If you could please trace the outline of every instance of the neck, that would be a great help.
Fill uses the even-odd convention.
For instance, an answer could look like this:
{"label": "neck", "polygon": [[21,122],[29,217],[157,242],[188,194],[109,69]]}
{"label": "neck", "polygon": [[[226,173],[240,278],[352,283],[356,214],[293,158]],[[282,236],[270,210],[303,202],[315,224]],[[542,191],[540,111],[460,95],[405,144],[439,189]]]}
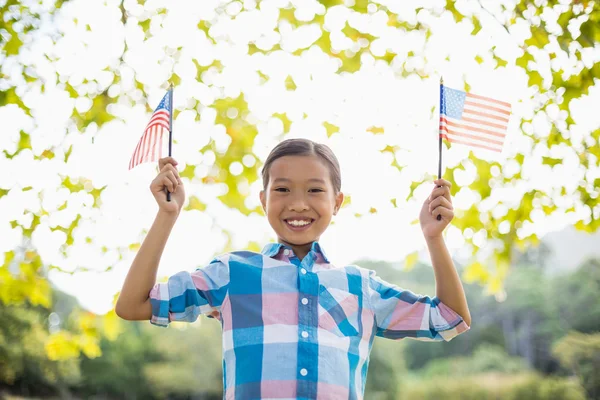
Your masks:
{"label": "neck", "polygon": [[[310,252],[312,245],[313,242],[311,242],[303,244],[293,244],[285,241],[280,238],[278,240],[279,243],[284,244],[291,247],[294,252],[295,255],[301,260]],[[317,240],[316,238],[315,241]]]}

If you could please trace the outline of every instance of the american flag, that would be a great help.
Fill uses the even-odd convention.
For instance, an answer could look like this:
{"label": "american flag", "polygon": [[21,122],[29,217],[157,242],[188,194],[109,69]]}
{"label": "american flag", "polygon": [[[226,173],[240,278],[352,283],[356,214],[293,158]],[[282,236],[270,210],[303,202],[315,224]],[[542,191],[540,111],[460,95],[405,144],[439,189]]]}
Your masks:
{"label": "american flag", "polygon": [[172,107],[170,99],[171,88],[163,98],[158,106],[155,110],[139,142],[136,147],[129,164],[129,170],[142,163],[150,161],[156,161],[162,157],[162,137],[164,133],[170,131],[170,126]]}
{"label": "american flag", "polygon": [[441,85],[439,136],[451,142],[501,152],[505,137],[511,111],[511,105],[505,102],[449,88]]}

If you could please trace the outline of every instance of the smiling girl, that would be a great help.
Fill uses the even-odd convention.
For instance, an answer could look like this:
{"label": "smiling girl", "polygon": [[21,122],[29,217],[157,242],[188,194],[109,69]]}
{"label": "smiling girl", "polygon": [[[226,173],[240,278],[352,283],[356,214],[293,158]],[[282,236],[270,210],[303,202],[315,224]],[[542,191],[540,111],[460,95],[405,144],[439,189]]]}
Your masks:
{"label": "smiling girl", "polygon": [[[170,277],[167,283],[155,283],[161,254],[185,199],[184,189],[173,158],[160,159],[160,173],[149,186],[159,206],[158,214],[131,267],[116,305],[117,315],[128,320],[149,320],[152,324],[166,326],[172,321],[195,321],[200,314],[218,319],[222,326],[224,399],[266,399],[270,398],[321,399],[363,399],[369,356],[375,336],[397,340],[407,338],[430,341],[448,340],[468,330],[471,320],[463,288],[441,234],[453,217],[449,182],[437,179],[430,195],[424,202],[419,218],[435,271],[436,297],[421,296],[382,280],[373,271],[353,265],[336,265],[329,260],[318,241],[340,208],[344,198],[338,161],[329,147],[304,139],[288,139],[276,146],[268,156],[262,170],[263,186],[259,199],[278,241],[266,244],[262,252],[236,251],[217,256],[207,265],[192,272],[183,271]],[[172,193],[171,202],[166,202],[165,187]]]}

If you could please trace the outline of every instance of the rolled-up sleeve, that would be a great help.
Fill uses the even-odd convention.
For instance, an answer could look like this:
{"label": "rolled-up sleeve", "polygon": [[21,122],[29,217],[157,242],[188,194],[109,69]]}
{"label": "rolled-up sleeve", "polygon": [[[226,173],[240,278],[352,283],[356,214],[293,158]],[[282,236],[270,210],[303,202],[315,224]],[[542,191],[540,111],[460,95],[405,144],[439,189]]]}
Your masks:
{"label": "rolled-up sleeve", "polygon": [[372,269],[369,273],[368,288],[368,298],[374,314],[377,327],[376,336],[397,340],[405,338],[411,338],[426,341],[448,341],[460,334],[470,329],[461,316],[444,304],[436,297],[421,296],[385,281],[378,277]]}
{"label": "rolled-up sleeve", "polygon": [[219,319],[221,306],[227,294],[229,285],[229,269],[226,257],[217,257],[208,265],[193,272],[180,272],[172,276],[164,283],[157,283],[151,290],[149,295],[152,308],[152,314],[150,322],[155,325],[166,327],[172,321],[194,322],[200,314]]}

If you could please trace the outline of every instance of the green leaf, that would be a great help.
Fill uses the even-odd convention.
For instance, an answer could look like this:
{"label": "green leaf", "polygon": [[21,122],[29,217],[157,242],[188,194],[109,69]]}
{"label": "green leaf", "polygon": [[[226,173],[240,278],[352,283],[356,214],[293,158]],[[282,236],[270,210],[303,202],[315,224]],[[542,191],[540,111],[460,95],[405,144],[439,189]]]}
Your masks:
{"label": "green leaf", "polygon": [[499,57],[495,55],[494,54],[494,59],[497,63],[496,68],[505,67],[508,63],[506,60],[502,59]]}
{"label": "green leaf", "polygon": [[360,59],[361,53],[359,52],[353,55],[349,56],[346,55],[345,52],[341,52],[338,58],[342,61],[342,65],[339,70],[341,72],[346,72],[353,73],[359,70],[361,66],[361,61]]}
{"label": "green leaf", "polygon": [[541,88],[542,86],[543,79],[539,72],[535,71],[530,71],[529,74],[528,86],[537,86]]}
{"label": "green leaf", "polygon": [[8,56],[15,56],[19,54],[19,51],[23,43],[20,39],[18,35],[18,33],[13,31],[11,37],[8,42],[7,41],[3,48]]}
{"label": "green leaf", "polygon": [[406,200],[409,200],[413,195],[415,189],[423,183],[425,182],[423,181],[414,181],[411,183],[409,195],[407,196]]}
{"label": "green leaf", "polygon": [[285,86],[288,91],[291,91],[296,90],[297,87],[292,78],[289,74],[285,81]]}
{"label": "green leaf", "polygon": [[66,90],[69,94],[71,98],[78,98],[79,96],[78,92],[74,89],[72,85],[67,82],[66,84],[65,82],[65,88]]}
{"label": "green leaf", "polygon": [[464,20],[464,15],[457,11],[455,7],[455,1],[451,0],[447,0],[446,3],[446,10],[451,12],[456,22],[461,22],[463,18]]}
{"label": "green leaf", "polygon": [[550,206],[542,206],[542,210],[544,211],[545,215],[549,215],[557,209],[557,207],[556,205],[552,205]]}
{"label": "green leaf", "polygon": [[546,30],[539,26],[531,26],[531,37],[524,42],[528,46],[534,46],[540,48],[542,48],[551,42],[549,40],[549,35]]}
{"label": "green leaf", "polygon": [[204,211],[206,210],[206,204],[202,202],[195,196],[191,196],[189,199],[188,206],[184,209],[187,211],[193,210]]}
{"label": "green leaf", "polygon": [[363,13],[367,13],[368,9],[367,6],[368,8],[369,1],[367,0],[355,0],[355,3],[351,8],[358,12]]}
{"label": "green leaf", "polygon": [[328,138],[332,136],[334,133],[339,132],[339,127],[336,126],[325,121],[323,124],[326,129]]}
{"label": "green leaf", "polygon": [[81,114],[74,110],[74,118],[80,131],[83,131],[91,122],[95,122],[100,127],[105,123],[114,119],[114,116],[108,112],[109,105],[115,103],[117,99],[111,99],[106,91],[95,96],[92,100],[92,105],[88,111],[82,114]]}
{"label": "green leaf", "polygon": [[554,167],[556,165],[562,164],[562,159],[557,159],[549,157],[542,157],[543,159],[543,164],[545,165],[549,165],[552,167]]}
{"label": "green leaf", "polygon": [[569,23],[574,16],[574,14],[571,8],[570,8],[565,11],[565,12],[561,13],[561,14],[557,20],[558,25],[562,28],[563,32],[563,35],[567,35],[567,33],[570,37],[570,34],[567,28]]}
{"label": "green leaf", "polygon": [[528,66],[530,61],[534,61],[533,55],[530,53],[526,51],[521,57],[517,58],[516,63],[516,65],[526,70],[530,69],[529,68]]}
{"label": "green leaf", "polygon": [[478,18],[474,16],[472,19],[471,19],[474,26],[474,28],[471,33],[471,35],[476,35],[482,28],[479,18]]}
{"label": "green leaf", "polygon": [[179,173],[180,177],[189,179],[190,181],[194,179],[195,177],[195,173],[196,165],[186,164],[185,168],[181,171]]}
{"label": "green leaf", "polygon": [[272,115],[274,116],[273,117],[279,118],[283,123],[284,133],[288,133],[291,126],[291,122],[285,113],[284,114],[276,113]]}
{"label": "green leaf", "polygon": [[418,252],[414,252],[406,256],[405,261],[404,269],[405,271],[409,271],[413,269],[416,264],[418,260]]}
{"label": "green leaf", "polygon": [[589,19],[580,25],[580,31],[581,33],[577,40],[584,48],[589,47],[594,47],[596,43],[600,42],[600,28],[598,22]]}
{"label": "green leaf", "polygon": [[151,21],[151,18],[148,18],[144,20],[139,22],[139,24],[145,34],[148,34],[149,29]]}
{"label": "green leaf", "polygon": [[360,39],[366,39],[370,42],[375,39],[375,37],[369,34],[363,33],[351,27],[347,21],[346,24],[342,31],[347,37],[356,42]]}
{"label": "green leaf", "polygon": [[368,130],[366,131],[370,132],[375,135],[382,134],[384,133],[384,128],[379,126],[372,126],[366,129]]}

